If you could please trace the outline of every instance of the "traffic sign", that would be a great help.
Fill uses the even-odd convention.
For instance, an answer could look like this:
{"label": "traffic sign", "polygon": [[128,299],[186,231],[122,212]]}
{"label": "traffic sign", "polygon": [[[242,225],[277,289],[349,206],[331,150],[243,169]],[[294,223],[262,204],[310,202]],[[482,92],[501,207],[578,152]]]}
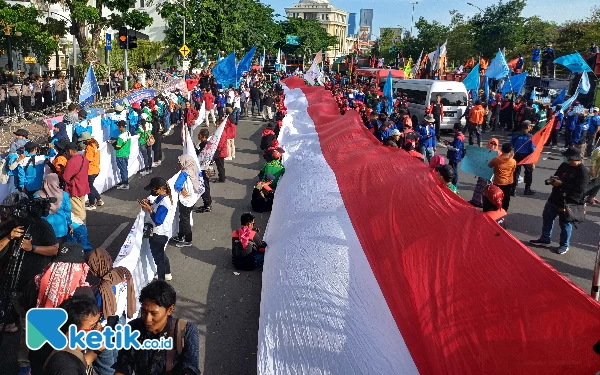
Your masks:
{"label": "traffic sign", "polygon": [[183,57],[186,57],[190,52],[190,50],[188,46],[184,44],[179,50]]}
{"label": "traffic sign", "polygon": [[187,59],[184,59],[182,62],[182,69],[184,70],[188,70],[190,66],[191,61]]}
{"label": "traffic sign", "polygon": [[112,50],[112,41],[111,34],[106,33],[108,34],[106,34],[105,48],[108,52],[108,50]]}

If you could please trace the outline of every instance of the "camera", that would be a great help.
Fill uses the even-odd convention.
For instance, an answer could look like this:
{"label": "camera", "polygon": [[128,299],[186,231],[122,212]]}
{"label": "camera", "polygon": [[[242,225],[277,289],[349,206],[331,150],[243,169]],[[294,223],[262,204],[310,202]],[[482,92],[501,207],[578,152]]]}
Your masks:
{"label": "camera", "polygon": [[55,203],[57,199],[53,197],[49,198],[30,198],[26,195],[21,193],[13,193],[4,200],[0,206],[0,217],[3,219],[14,219],[14,218],[23,220],[34,219],[49,216],[51,203]]}
{"label": "camera", "polygon": [[550,185],[555,181],[560,179],[556,176],[553,176],[548,179],[544,180],[545,185]]}

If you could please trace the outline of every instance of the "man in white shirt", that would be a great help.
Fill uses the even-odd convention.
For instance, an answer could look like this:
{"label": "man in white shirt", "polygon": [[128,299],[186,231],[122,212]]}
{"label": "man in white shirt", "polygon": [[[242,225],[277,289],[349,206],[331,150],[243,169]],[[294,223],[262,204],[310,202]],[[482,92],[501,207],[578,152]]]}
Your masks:
{"label": "man in white shirt", "polygon": [[227,93],[226,106],[229,107],[233,108],[234,101],[235,97],[235,91],[232,85],[229,85],[229,89]]}

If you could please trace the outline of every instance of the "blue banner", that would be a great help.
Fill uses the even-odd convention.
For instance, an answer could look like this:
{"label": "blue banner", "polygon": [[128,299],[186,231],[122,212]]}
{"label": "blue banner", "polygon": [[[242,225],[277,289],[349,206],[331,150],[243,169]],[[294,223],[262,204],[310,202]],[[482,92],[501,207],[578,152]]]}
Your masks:
{"label": "blue banner", "polygon": [[238,78],[242,76],[242,73],[247,72],[250,70],[251,64],[256,50],[256,46],[254,46],[240,61],[237,67],[237,76]]}
{"label": "blue banner", "polygon": [[493,168],[488,167],[488,163],[495,157],[499,155],[497,151],[490,150],[484,147],[480,147],[473,145],[466,145],[466,155],[459,166],[463,172],[477,176],[486,179],[491,179],[493,175]]}
{"label": "blue banner", "polygon": [[499,50],[496,56],[490,63],[485,73],[485,77],[499,79],[506,77],[510,72],[510,68],[509,68],[502,52]]}
{"label": "blue banner", "polygon": [[236,82],[236,71],[235,56],[235,52],[233,52],[223,59],[212,68],[212,73],[216,80],[218,84],[222,85],[222,87],[227,88],[230,84],[235,86]]}
{"label": "blue banner", "polygon": [[[93,69],[91,65],[90,65],[87,72],[86,76],[80,91],[79,99],[79,103],[83,103],[85,101],[89,106],[94,99],[93,95],[99,91],[99,89]],[[89,101],[91,96],[91,103]]]}
{"label": "blue banner", "polygon": [[473,90],[478,90],[480,86],[480,76],[479,74],[480,66],[478,62],[473,68],[465,78],[463,81],[463,83],[468,91]]}
{"label": "blue banner", "polygon": [[593,73],[592,69],[591,69],[587,63],[580,54],[578,52],[568,55],[562,56],[554,60],[554,63],[560,64],[565,66],[572,72],[589,72]]}
{"label": "blue banner", "polygon": [[286,38],[286,44],[291,45],[300,45],[300,37],[298,36],[291,35],[287,35]]}
{"label": "blue banner", "polygon": [[130,94],[124,98],[117,99],[112,102],[113,108],[118,104],[125,106],[129,106],[136,102],[140,102],[145,99],[150,99],[156,97],[156,91],[152,89],[142,89],[134,92]]}
{"label": "blue banner", "polygon": [[566,97],[566,89],[563,89],[554,100],[551,105],[554,107],[555,106],[564,102]]}
{"label": "blue banner", "polygon": [[528,72],[524,72],[507,78],[502,89],[502,96],[504,97],[507,93],[512,92],[516,93],[518,95],[522,89],[522,88],[526,81],[527,73]]}

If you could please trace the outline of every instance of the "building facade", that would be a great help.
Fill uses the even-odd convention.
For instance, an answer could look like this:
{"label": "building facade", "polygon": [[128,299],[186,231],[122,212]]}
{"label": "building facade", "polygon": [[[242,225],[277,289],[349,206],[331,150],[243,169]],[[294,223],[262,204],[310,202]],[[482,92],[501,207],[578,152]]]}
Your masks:
{"label": "building facade", "polygon": [[338,41],[336,45],[330,48],[327,52],[327,57],[338,57],[348,54],[346,39],[348,32],[348,19],[349,13],[345,11],[336,8],[327,0],[300,0],[299,3],[294,4],[292,8],[286,8],[285,11],[288,18],[297,18],[312,19],[318,21],[327,32],[328,34],[336,37]]}
{"label": "building facade", "polygon": [[356,13],[350,13],[348,17],[348,31],[347,36],[349,37],[357,34],[357,26]]}
{"label": "building facade", "polygon": [[[371,39],[371,34],[373,30],[373,9],[361,9],[360,12],[360,20],[359,27],[368,27],[369,29],[369,34],[368,41],[372,40]],[[362,29],[365,30],[367,29]]]}

